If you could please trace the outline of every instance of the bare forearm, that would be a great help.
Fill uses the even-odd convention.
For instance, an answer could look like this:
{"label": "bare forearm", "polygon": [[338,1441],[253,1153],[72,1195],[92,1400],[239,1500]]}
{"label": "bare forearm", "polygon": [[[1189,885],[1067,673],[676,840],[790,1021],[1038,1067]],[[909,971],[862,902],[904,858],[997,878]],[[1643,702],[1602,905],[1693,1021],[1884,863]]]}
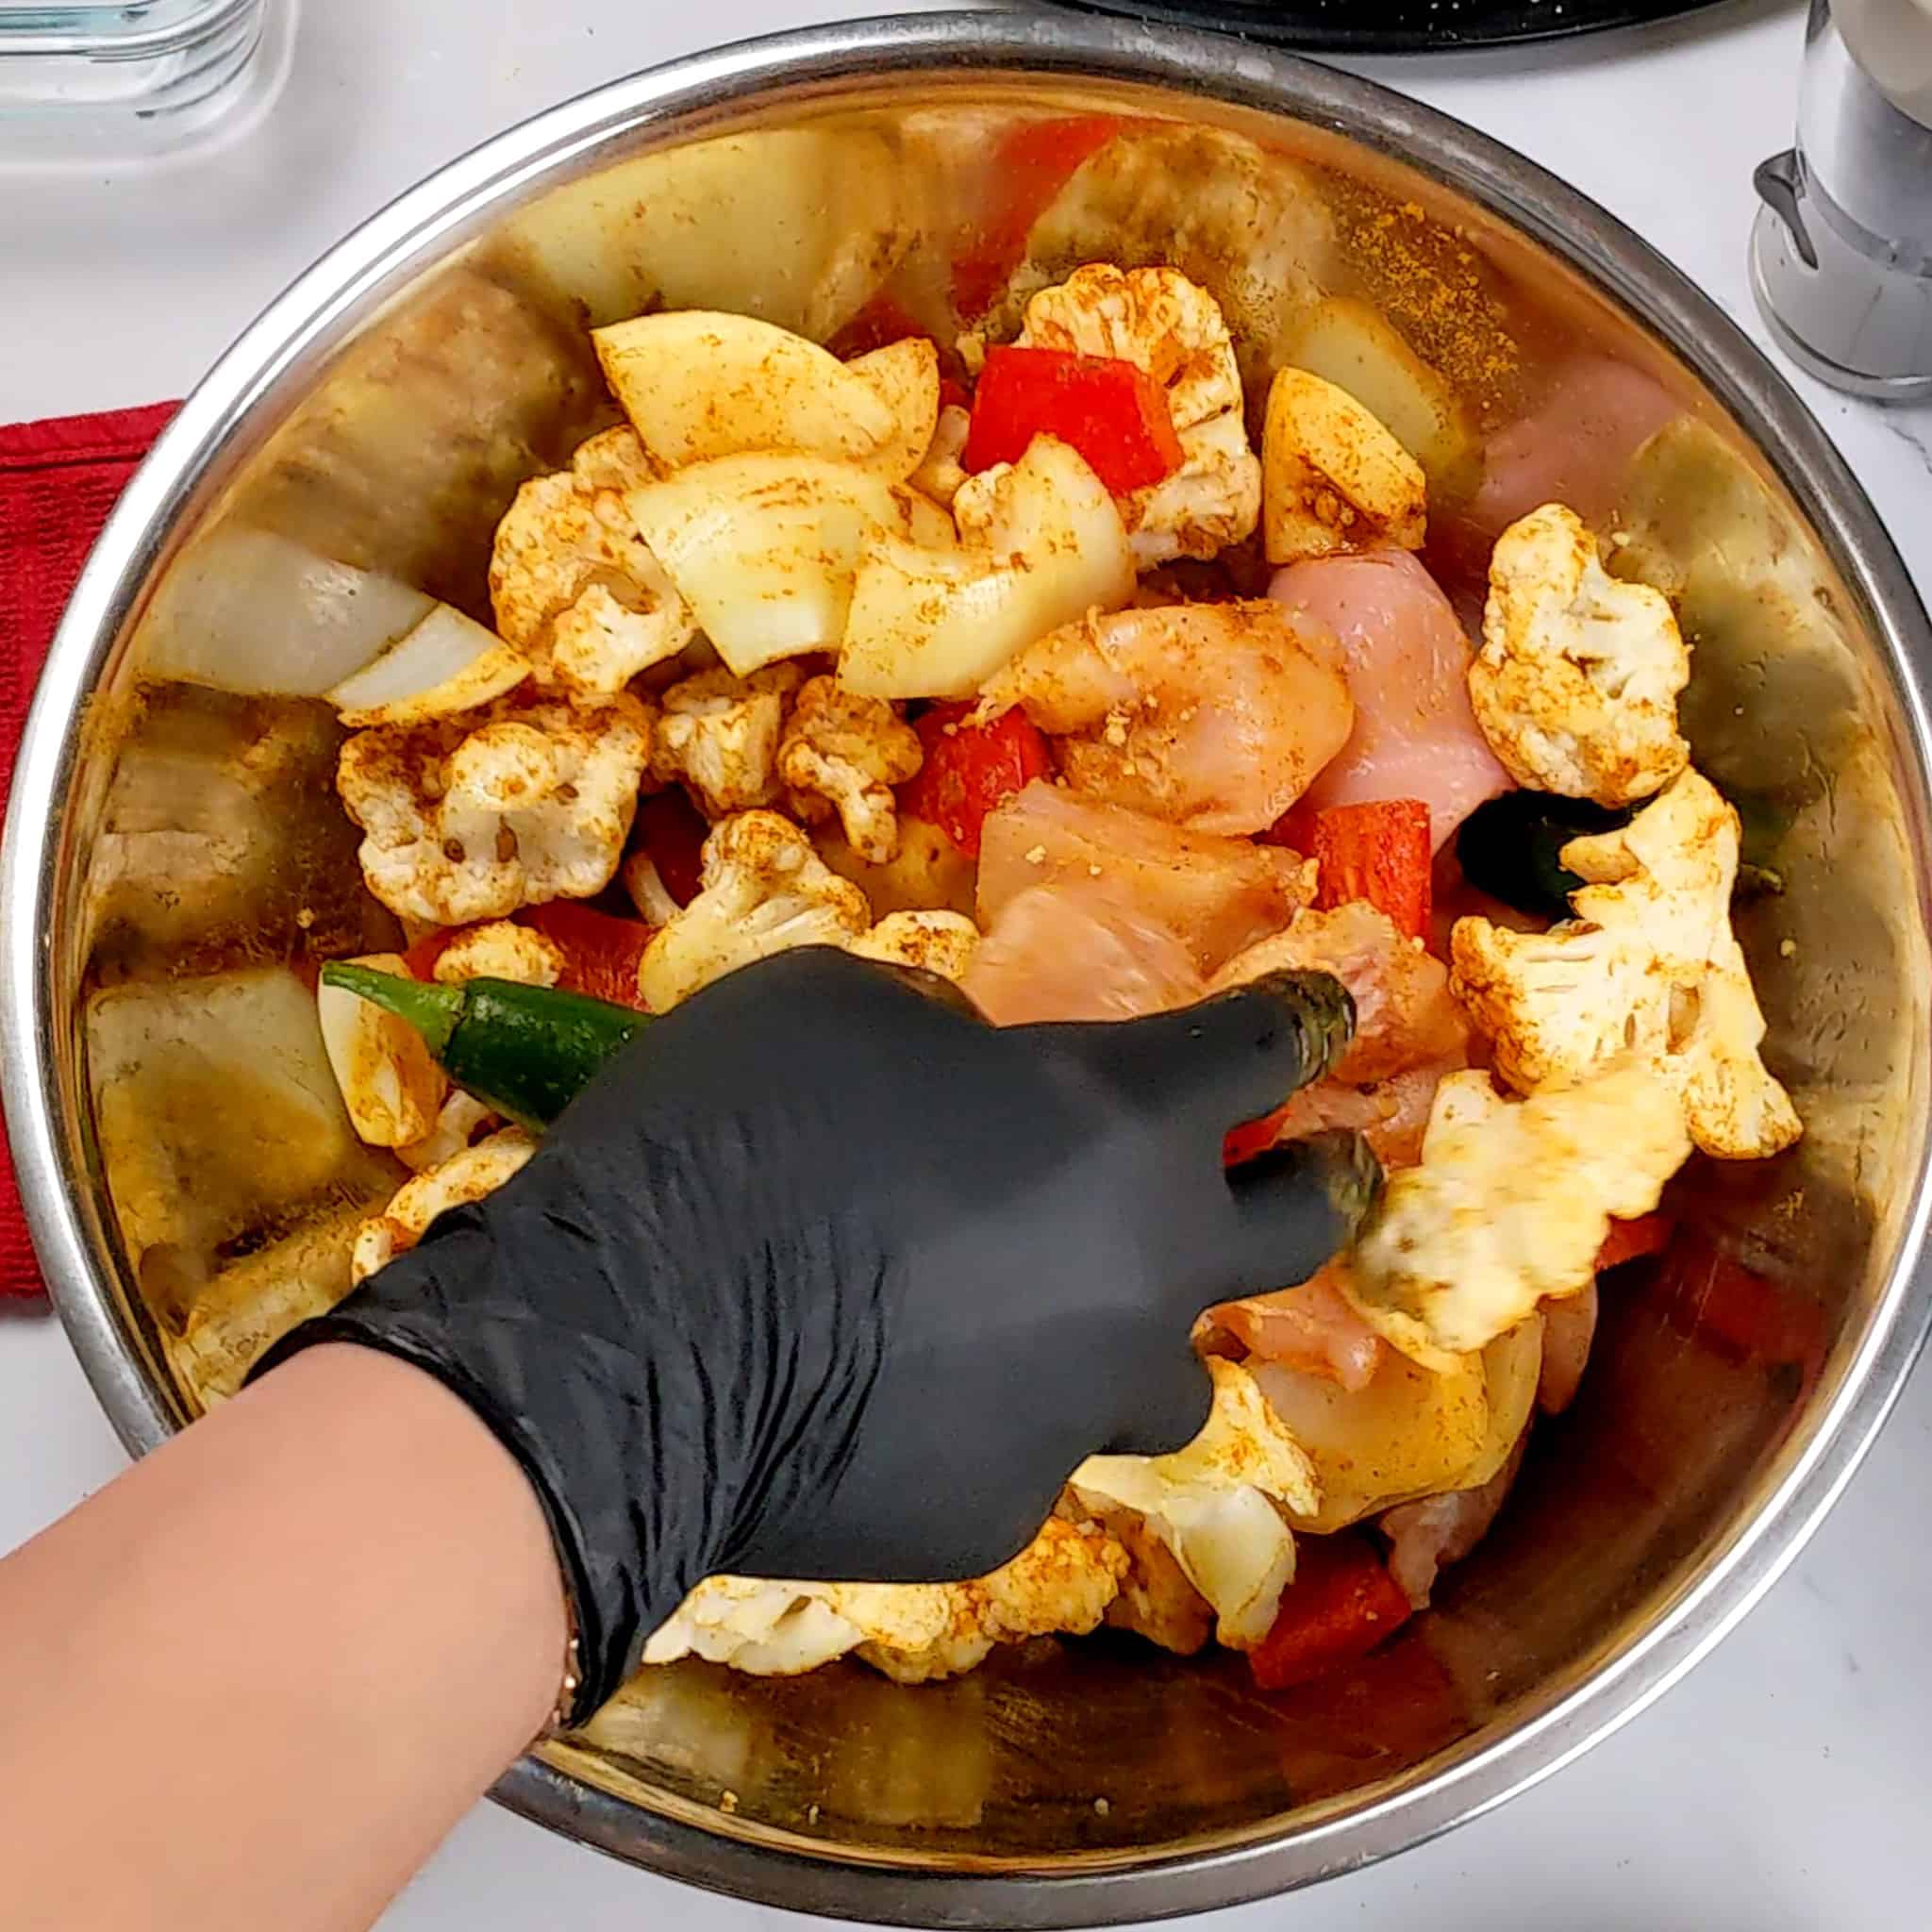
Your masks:
{"label": "bare forearm", "polygon": [[298,1357],[0,1565],[0,1892],[8,1923],[69,1926],[325,1931],[368,1924],[462,1812],[541,1726],[558,1690],[566,1630],[556,1558],[536,1500],[513,1460],[453,1396],[417,1371],[359,1348],[327,1347]]}

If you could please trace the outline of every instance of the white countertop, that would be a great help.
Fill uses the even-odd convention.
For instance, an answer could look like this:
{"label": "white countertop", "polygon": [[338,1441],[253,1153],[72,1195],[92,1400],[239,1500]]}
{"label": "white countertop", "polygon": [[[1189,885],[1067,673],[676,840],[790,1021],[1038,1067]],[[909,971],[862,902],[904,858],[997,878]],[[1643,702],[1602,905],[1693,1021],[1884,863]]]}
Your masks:
{"label": "white countertop", "polygon": [[[1601,1932],[1637,1926],[1723,1932],[1873,1932],[1926,1925],[1925,1801],[1932,1785],[1932,1660],[1925,1635],[1932,1574],[1925,1484],[1932,1472],[1932,1372],[1922,1370],[1868,1464],[1807,1553],[1711,1660],[1614,1739],[1525,1797],[1432,1846],[1304,1896],[1210,1917],[1215,1932],[1290,1926]],[[352,225],[444,159],[515,121],[599,82],[702,45],[863,10],[865,0],[309,0],[300,18],[286,91],[267,119],[199,158],[138,170],[74,169],[0,190],[0,422],[181,394],[263,302]],[[1754,163],[1791,141],[1803,7],[1733,0],[1697,21],[1533,52],[1374,63],[1368,70],[1513,144],[1603,202],[1697,279],[1762,342],[1743,269]],[[472,1815],[384,1922],[389,1932],[688,1927],[693,1932],[775,1932],[794,1919],[672,1888],[486,1807]],[[123,1459],[52,1320],[0,1314],[0,1550],[11,1546],[116,1473]],[[1921,585],[1932,591],[1932,412],[1890,415],[1798,381],[1896,531]]]}

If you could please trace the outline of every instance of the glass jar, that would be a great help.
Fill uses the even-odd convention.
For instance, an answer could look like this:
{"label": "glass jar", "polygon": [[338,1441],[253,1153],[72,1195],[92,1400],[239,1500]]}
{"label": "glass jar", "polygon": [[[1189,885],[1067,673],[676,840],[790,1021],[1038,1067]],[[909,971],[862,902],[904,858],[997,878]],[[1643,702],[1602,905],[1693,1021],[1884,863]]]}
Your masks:
{"label": "glass jar", "polygon": [[31,158],[107,152],[155,153],[177,146],[226,118],[259,75],[274,19],[291,0],[124,0],[118,5],[76,4],[76,0],[0,0],[0,159]]}

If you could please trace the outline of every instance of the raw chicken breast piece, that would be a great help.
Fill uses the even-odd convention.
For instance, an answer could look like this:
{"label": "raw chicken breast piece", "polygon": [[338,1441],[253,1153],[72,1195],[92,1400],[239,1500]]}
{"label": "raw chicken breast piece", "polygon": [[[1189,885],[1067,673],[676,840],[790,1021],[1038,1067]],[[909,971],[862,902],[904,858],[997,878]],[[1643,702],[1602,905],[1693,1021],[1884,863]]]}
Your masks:
{"label": "raw chicken breast piece", "polygon": [[977,891],[978,923],[991,939],[1007,905],[1024,892],[1066,882],[1102,887],[1120,906],[1167,929],[1184,945],[1201,974],[1211,974],[1235,954],[1283,926],[1313,895],[1312,867],[1291,852],[1216,835],[1187,832],[1142,814],[1081,798],[1070,791],[1040,780],[997,808],[984,822]]}
{"label": "raw chicken breast piece", "polygon": [[960,984],[966,993],[995,1024],[1127,1019],[1191,1004],[1205,993],[1205,982],[1188,947],[1170,927],[1142,914],[1102,882],[1078,877],[1035,886],[1008,899],[978,942]]}
{"label": "raw chicken breast piece", "polygon": [[1399,1506],[1382,1514],[1378,1525],[1391,1541],[1389,1570],[1417,1609],[1426,1608],[1441,1569],[1468,1557],[1494,1524],[1521,1468],[1529,1437],[1526,1427],[1507,1460],[1490,1482],[1477,1489],[1443,1493]]}
{"label": "raw chicken breast piece", "polygon": [[1586,1370],[1598,1320],[1599,1295],[1594,1280],[1575,1295],[1543,1302],[1543,1356],[1538,1392],[1538,1406],[1544,1414],[1562,1413],[1574,1401]]}
{"label": "raw chicken breast piece", "polygon": [[1387,1344],[1362,1322],[1333,1279],[1333,1261],[1306,1283],[1272,1293],[1222,1304],[1208,1310],[1195,1324],[1196,1346],[1209,1353],[1238,1353],[1326,1376],[1353,1393],[1368,1386],[1382,1359]]}
{"label": "raw chicken breast piece", "polygon": [[1511,786],[1474,719],[1466,677],[1474,652],[1451,604],[1423,565],[1406,551],[1379,550],[1306,560],[1275,574],[1270,596],[1324,625],[1336,636],[1356,708],[1356,727],[1343,749],[1323,771],[1305,794],[1305,808],[1316,809],[1351,803],[1414,798],[1429,805],[1435,848],[1441,850],[1474,808]]}
{"label": "raw chicken breast piece", "polygon": [[1333,1074],[1337,1081],[1359,1088],[1422,1064],[1466,1053],[1471,1028],[1449,990],[1447,966],[1406,938],[1385,913],[1359,900],[1327,910],[1300,912],[1287,929],[1244,950],[1214,975],[1208,991],[1225,991],[1278,970],[1320,970],[1331,973],[1347,987],[1357,1008],[1356,1035]]}
{"label": "raw chicken breast piece", "polygon": [[1348,740],[1356,711],[1325,628],[1272,600],[1136,608],[1067,624],[1022,652],[983,688],[982,705],[991,711],[1018,705],[1036,726],[1056,740],[1060,768],[1074,791],[1197,831],[1243,836],[1266,830],[1292,806]]}
{"label": "raw chicken breast piece", "polygon": [[1276,1141],[1303,1138],[1324,1130],[1350,1129],[1362,1133],[1387,1171],[1417,1164],[1438,1085],[1448,1073],[1463,1069],[1468,1058],[1459,1053],[1448,1058],[1367,1086],[1354,1086],[1330,1078],[1300,1091],[1271,1118]]}

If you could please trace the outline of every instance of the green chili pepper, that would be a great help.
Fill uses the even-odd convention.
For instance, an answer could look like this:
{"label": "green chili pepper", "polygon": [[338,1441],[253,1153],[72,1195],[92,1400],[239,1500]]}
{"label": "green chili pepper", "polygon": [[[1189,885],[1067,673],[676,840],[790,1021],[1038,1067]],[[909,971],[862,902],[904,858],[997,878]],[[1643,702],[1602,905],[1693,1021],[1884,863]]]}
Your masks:
{"label": "green chili pepper", "polygon": [[432,1055],[455,1084],[520,1125],[539,1132],[558,1116],[608,1058],[651,1023],[646,1013],[572,992],[485,976],[456,984],[429,984],[347,962],[330,962],[321,970],[322,984],[350,991],[406,1020],[422,1035]]}

